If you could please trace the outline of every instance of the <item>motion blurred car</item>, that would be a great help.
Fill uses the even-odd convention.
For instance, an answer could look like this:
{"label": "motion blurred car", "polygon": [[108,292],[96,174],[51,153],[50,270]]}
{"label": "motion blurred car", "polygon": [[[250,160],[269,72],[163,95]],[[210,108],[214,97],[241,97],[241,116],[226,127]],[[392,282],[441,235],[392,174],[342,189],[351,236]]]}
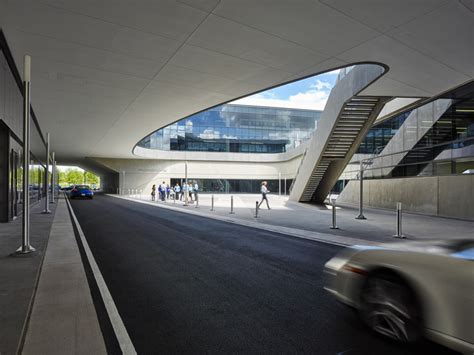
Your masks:
{"label": "motion blurred car", "polygon": [[93,192],[88,185],[75,185],[71,191],[69,192],[69,196],[71,199],[80,198],[84,198],[93,199],[94,194]]}
{"label": "motion blurred car", "polygon": [[67,186],[60,189],[63,191],[71,191],[74,187],[74,185],[70,185],[72,186]]}
{"label": "motion blurred car", "polygon": [[433,341],[466,354],[474,354],[474,240],[452,240],[450,241],[432,241],[393,243],[382,244],[378,246],[355,246],[347,248],[326,263],[325,267],[326,289],[342,302],[356,309],[364,323],[375,332],[399,342],[413,343],[423,336]]}

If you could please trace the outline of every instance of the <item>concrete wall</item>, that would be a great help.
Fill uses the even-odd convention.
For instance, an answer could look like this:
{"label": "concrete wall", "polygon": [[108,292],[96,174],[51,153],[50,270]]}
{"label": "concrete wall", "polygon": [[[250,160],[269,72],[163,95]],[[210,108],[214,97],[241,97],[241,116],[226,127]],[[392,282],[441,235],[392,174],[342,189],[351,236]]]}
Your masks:
{"label": "concrete wall", "polygon": [[[284,179],[291,179],[295,176],[301,157],[283,162],[237,162],[229,161],[225,162],[221,161],[200,161],[188,160],[188,178],[207,179],[255,179],[259,180],[270,179],[278,179],[279,175]],[[150,191],[152,185],[163,182],[169,183],[171,178],[185,178],[185,161],[172,160],[132,159],[90,158],[100,164],[118,173],[119,179],[119,187],[125,189],[141,189],[144,191]]]}
{"label": "concrete wall", "polygon": [[[430,215],[458,218],[469,220],[474,220],[474,175],[449,175],[451,176],[422,177],[368,180],[364,181],[364,205],[369,207],[395,209],[397,202],[402,202],[404,211],[415,212]],[[351,180],[338,198],[338,203],[355,205],[359,204],[359,181]]]}

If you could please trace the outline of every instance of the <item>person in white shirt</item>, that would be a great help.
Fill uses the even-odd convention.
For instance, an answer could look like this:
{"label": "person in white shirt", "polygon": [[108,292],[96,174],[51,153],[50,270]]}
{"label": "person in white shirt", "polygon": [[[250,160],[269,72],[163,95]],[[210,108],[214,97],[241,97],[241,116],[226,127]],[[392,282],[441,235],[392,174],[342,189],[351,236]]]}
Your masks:
{"label": "person in white shirt", "polygon": [[197,181],[195,181],[194,184],[193,188],[194,194],[194,198],[197,203],[198,200],[198,193],[199,187]]}
{"label": "person in white shirt", "polygon": [[267,187],[267,182],[265,181],[264,180],[261,184],[261,189],[262,199],[259,204],[258,207],[259,209],[264,200],[265,200],[267,205],[268,210],[270,210],[271,209],[269,205],[268,199],[267,198],[267,194],[270,192]]}
{"label": "person in white shirt", "polygon": [[193,197],[193,186],[191,182],[189,182],[188,186],[189,198],[192,204],[193,202],[194,204]]}
{"label": "person in white shirt", "polygon": [[181,189],[179,184],[177,182],[176,185],[174,187],[174,193],[175,191],[174,199],[180,199],[180,195]]}
{"label": "person in white shirt", "polygon": [[161,195],[160,197],[161,201],[165,201],[166,193],[166,185],[164,181],[163,181],[161,185],[160,184],[161,190]]}

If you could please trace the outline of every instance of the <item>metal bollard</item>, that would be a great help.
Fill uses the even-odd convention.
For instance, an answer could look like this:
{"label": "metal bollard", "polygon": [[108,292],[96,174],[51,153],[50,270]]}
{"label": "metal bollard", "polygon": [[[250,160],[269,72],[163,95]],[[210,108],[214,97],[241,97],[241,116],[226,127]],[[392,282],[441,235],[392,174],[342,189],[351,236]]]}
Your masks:
{"label": "metal bollard", "polygon": [[233,199],[233,195],[231,195],[231,209],[230,214],[234,214],[233,208],[234,206]]}
{"label": "metal bollard", "polygon": [[330,229],[339,229],[336,224],[336,199],[333,199],[331,200],[332,204],[332,226],[330,226]]}
{"label": "metal bollard", "polygon": [[119,194],[119,188],[116,189],[116,194]]}
{"label": "metal bollard", "polygon": [[397,220],[396,233],[394,236],[394,238],[399,238],[403,239],[407,238],[402,234],[402,204],[401,202],[397,202]]}
{"label": "metal bollard", "polygon": [[256,201],[255,216],[255,218],[258,218],[259,203],[260,202]]}
{"label": "metal bollard", "polygon": [[195,195],[195,199],[196,205],[195,203],[195,208],[199,208],[199,200],[197,192]]}
{"label": "metal bollard", "polygon": [[214,211],[214,195],[212,195],[211,200],[211,207],[210,211]]}

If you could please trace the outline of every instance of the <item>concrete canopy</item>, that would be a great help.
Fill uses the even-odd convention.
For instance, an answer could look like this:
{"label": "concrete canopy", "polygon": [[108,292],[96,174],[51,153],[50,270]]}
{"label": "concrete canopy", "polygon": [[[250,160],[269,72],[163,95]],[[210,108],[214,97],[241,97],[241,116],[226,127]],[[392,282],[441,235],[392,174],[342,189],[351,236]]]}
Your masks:
{"label": "concrete canopy", "polygon": [[204,109],[286,82],[356,62],[370,61],[384,63],[390,68],[387,74],[364,91],[368,95],[411,97],[430,97],[474,79],[474,14],[469,1],[438,0],[320,0],[139,0],[83,0],[0,0],[0,23],[21,72],[23,54],[31,54],[33,62],[32,85],[32,103],[44,132],[51,132],[53,149],[62,163],[74,163],[90,157],[133,158],[132,149],[139,140],[156,129]]}

